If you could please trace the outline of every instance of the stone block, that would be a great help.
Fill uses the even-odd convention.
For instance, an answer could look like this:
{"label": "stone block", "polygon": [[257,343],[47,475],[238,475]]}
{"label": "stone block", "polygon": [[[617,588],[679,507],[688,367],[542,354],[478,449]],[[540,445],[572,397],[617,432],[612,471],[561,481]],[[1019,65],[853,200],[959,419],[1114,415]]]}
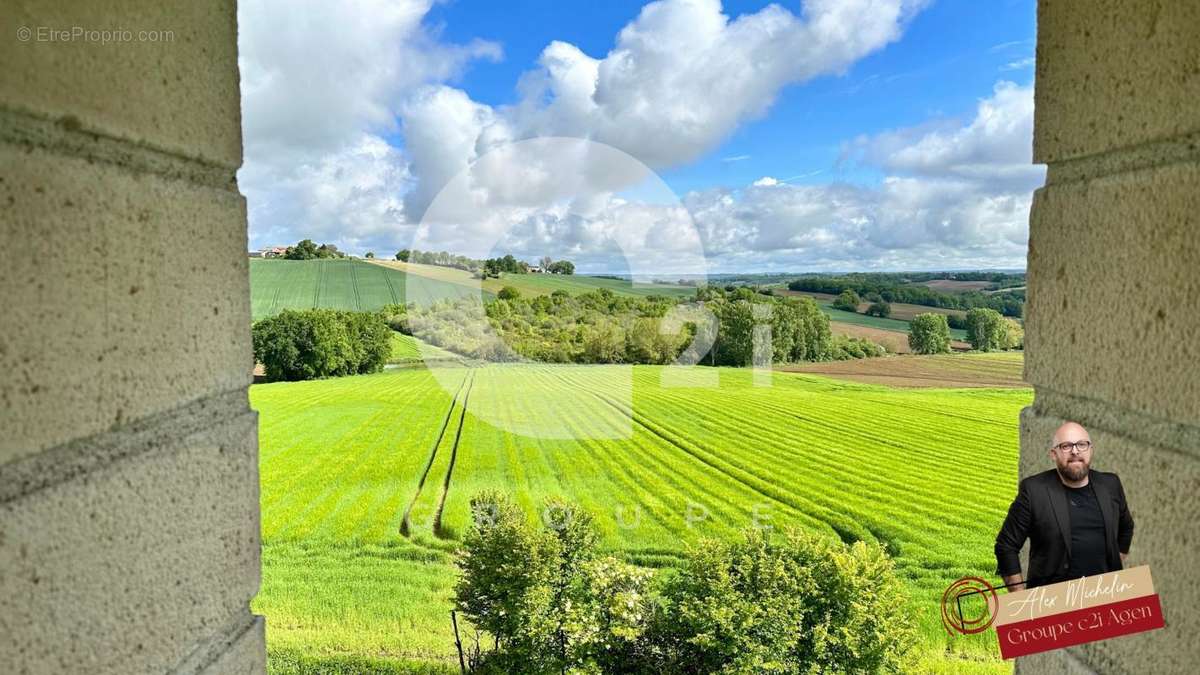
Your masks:
{"label": "stone block", "polygon": [[[0,660],[7,674],[166,672],[182,661],[197,643],[225,629],[245,613],[261,582],[256,427],[254,414],[249,412],[220,426],[185,438],[173,445],[125,459],[91,473],[0,504]],[[255,650],[252,640],[238,649]]]}
{"label": "stone block", "polygon": [[120,3],[16,0],[0,4],[0,23],[6,31],[0,42],[0,99],[4,105],[67,121],[70,125],[233,168],[241,164],[240,99],[235,1],[206,2],[135,0]]}
{"label": "stone block", "polygon": [[1028,263],[1028,300],[1026,305],[1025,378],[1031,384],[1067,394],[1106,401],[1139,413],[1192,426],[1200,425],[1200,236],[1200,163],[1192,161],[1122,173],[1091,180],[1050,185],[1037,191],[1031,216]]}
{"label": "stone block", "polygon": [[0,337],[0,416],[0,463],[115,427],[142,416],[173,409],[197,398],[248,386],[252,364],[244,199],[234,190],[209,187],[126,170],[112,164],[62,156],[35,148],[0,145],[0,244],[5,249],[6,264],[0,267],[0,284],[6,291],[5,327]]}
{"label": "stone block", "polygon": [[1146,2],[1139,0],[1040,0],[1038,7],[1038,42],[1036,60],[1034,156],[1037,163],[1051,163],[1200,131],[1200,110],[1195,103],[1200,97],[1200,2]]}

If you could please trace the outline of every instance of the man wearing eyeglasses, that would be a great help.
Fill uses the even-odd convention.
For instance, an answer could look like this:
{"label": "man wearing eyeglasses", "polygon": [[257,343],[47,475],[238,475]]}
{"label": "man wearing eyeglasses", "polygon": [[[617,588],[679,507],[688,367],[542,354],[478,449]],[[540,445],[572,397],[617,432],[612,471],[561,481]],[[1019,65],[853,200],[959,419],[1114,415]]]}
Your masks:
{"label": "man wearing eyeglasses", "polygon": [[[1020,482],[1018,492],[996,539],[995,548],[999,574],[1011,592],[1122,569],[1132,541],[1134,525],[1120,480],[1116,474],[1093,470],[1090,466],[1094,449],[1087,431],[1079,424],[1068,422],[1056,429],[1049,452],[1056,468],[1028,477]],[[1028,538],[1030,542],[1029,570],[1027,577],[1022,577],[1018,553]]]}

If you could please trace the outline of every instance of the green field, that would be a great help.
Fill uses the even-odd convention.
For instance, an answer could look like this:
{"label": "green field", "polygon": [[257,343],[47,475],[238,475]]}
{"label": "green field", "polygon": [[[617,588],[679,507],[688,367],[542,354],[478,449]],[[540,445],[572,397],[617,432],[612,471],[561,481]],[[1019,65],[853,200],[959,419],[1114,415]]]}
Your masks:
{"label": "green field", "polygon": [[326,308],[356,310],[374,310],[390,303],[416,302],[422,304],[443,298],[466,297],[472,294],[479,296],[480,290],[422,277],[412,279],[402,271],[351,259],[329,259],[309,261],[250,259],[251,310],[255,320],[272,315],[284,309]]}
{"label": "green field", "polygon": [[500,278],[477,279],[467,270],[441,266],[408,263],[386,260],[376,260],[375,264],[403,271],[415,277],[420,277],[477,288],[481,287],[486,291],[494,294],[505,286],[512,286],[525,295],[549,295],[558,289],[574,295],[606,288],[619,295],[636,296],[659,295],[671,297],[691,297],[695,295],[695,287],[672,284],[634,284],[627,280],[579,275],[533,274],[519,274],[503,273]]}
{"label": "green field", "polygon": [[911,612],[923,635],[921,672],[1012,672],[997,656],[994,635],[948,637],[941,625],[938,602],[945,587],[961,575],[993,576],[992,543],[1016,485],[1018,412],[1033,399],[1028,389],[895,389],[799,374],[775,373],[766,386],[756,386],[748,369],[698,369],[663,384],[679,372],[658,367],[500,365],[474,368],[408,368],[372,375],[309,382],[254,385],[250,402],[260,414],[263,585],[253,609],[267,616],[272,672],[458,672],[448,616],[456,541],[468,524],[468,498],[485,487],[501,487],[534,513],[544,495],[568,496],[596,514],[606,548],[648,568],[675,565],[685,546],[703,536],[730,537],[751,524],[756,513],[776,528],[793,524],[845,540],[879,541],[892,552],[911,596]]}

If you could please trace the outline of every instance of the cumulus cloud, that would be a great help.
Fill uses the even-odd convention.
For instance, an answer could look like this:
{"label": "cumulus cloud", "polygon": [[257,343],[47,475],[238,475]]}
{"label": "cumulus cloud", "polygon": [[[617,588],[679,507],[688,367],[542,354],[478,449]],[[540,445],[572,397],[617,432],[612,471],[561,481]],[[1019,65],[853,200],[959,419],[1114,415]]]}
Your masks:
{"label": "cumulus cloud", "polygon": [[[784,87],[825,74],[840,74],[855,61],[899,38],[906,23],[924,3],[917,0],[808,0],[799,16],[775,4],[732,19],[723,13],[719,0],[663,0],[648,4],[617,36],[613,48],[602,58],[594,58],[573,45],[555,40],[543,50],[536,68],[524,74],[518,84],[522,99],[515,105],[495,109],[472,102],[466,94],[444,85],[423,91],[418,101],[403,117],[406,142],[420,186],[405,199],[410,213],[421,213],[452,171],[466,166],[499,144],[521,138],[556,136],[584,138],[611,145],[634,156],[655,170],[687,163],[718,146],[740,123],[764,114]],[[444,144],[423,142],[444,133],[451,140]],[[618,184],[625,178],[611,175],[607,179]]]}
{"label": "cumulus cloud", "polygon": [[[682,200],[640,188],[657,169],[681,165],[717,148],[740,124],[766,113],[782,89],[821,75],[842,73],[857,60],[899,38],[923,0],[809,0],[797,14],[776,5],[730,19],[716,0],[665,0],[649,4],[619,32],[607,54],[593,56],[566,42],[551,42],[517,84],[517,103],[498,107],[475,101],[452,80],[475,59],[500,59],[501,48],[488,42],[448,45],[423,22],[433,0],[357,0],[330,8],[248,0],[238,6],[246,160],[238,180],[249,201],[252,246],[290,242],[304,236],[336,242],[352,250],[392,250],[421,242],[467,255],[487,255],[478,242],[523,255],[560,254],[576,259],[581,271],[648,270],[694,272],[691,251],[702,243],[713,270],[889,268],[1023,264],[1030,193],[1042,180],[1043,170],[1031,165],[1031,88],[1001,82],[967,121],[943,120],[848,142],[844,159],[878,168],[886,177],[877,185],[794,185],[789,182],[821,171],[784,178],[765,176],[750,185],[715,187],[686,194]],[[522,138],[557,143],[553,152],[521,153]]]}
{"label": "cumulus cloud", "polygon": [[447,45],[421,24],[432,3],[428,0],[352,0],[344,3],[286,2],[279,0],[246,0],[238,6],[239,44],[245,160],[238,181],[248,200],[252,246],[290,242],[302,236],[329,236],[350,244],[406,223],[400,199],[414,181],[402,154],[384,139],[399,129],[396,119],[402,99],[415,87],[452,78],[473,58],[500,58],[500,46],[479,40],[465,45]]}
{"label": "cumulus cloud", "polygon": [[854,140],[846,149],[851,159],[882,169],[886,175],[878,186],[840,184],[792,185],[767,176],[740,190],[719,188],[691,193],[684,200],[695,219],[708,252],[717,269],[735,269],[740,265],[779,269],[847,269],[863,267],[902,269],[977,266],[1023,266],[1032,193],[1044,181],[1044,167],[1031,164],[1033,89],[1002,81],[995,86],[991,96],[979,102],[973,118],[966,122],[943,121]]}

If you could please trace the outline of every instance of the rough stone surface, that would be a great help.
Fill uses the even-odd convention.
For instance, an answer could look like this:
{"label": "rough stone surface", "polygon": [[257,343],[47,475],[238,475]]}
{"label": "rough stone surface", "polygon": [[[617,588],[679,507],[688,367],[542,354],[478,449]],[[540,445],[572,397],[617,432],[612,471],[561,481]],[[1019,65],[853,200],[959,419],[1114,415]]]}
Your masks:
{"label": "rough stone surface", "polygon": [[0,463],[20,457],[212,394],[247,386],[250,380],[249,306],[244,199],[235,191],[206,187],[93,161],[56,155],[38,148],[0,145],[0,236],[6,260],[0,267],[0,284],[7,292],[5,327],[0,345],[0,428]]}
{"label": "rough stone surface", "polygon": [[[1193,609],[1200,601],[1200,591],[1195,582],[1195,549],[1200,537],[1200,461],[1195,456],[1172,448],[1154,447],[1130,439],[1120,431],[1085,424],[1095,445],[1093,467],[1120,475],[1136,527],[1127,565],[1149,565],[1162,604],[1166,629],[1092,643],[1071,649],[1089,668],[1102,673],[1189,672],[1189,665],[1200,660],[1200,645],[1192,638],[1200,629],[1200,616]],[[1039,410],[1036,403],[1022,412],[1020,476],[1024,477],[1054,467],[1047,450],[1055,429],[1066,419]],[[1037,670],[1031,662],[1022,668],[1022,672],[1072,672],[1057,669]],[[1035,662],[1050,664],[1044,657]]]}
{"label": "rough stone surface", "polygon": [[253,617],[251,625],[243,632],[211,663],[201,671],[205,675],[251,675],[265,672],[266,666],[265,635],[265,622],[262,616]]}
{"label": "rough stone surface", "polygon": [[1038,7],[1038,41],[1036,59],[1034,161],[1048,163],[1163,139],[1200,130],[1200,49],[1200,3],[1188,1],[1100,0],[1040,0]]}
{"label": "rough stone surface", "polygon": [[[236,11],[234,0],[211,2],[172,1],[86,2],[7,0],[0,4],[0,23],[5,31],[0,47],[0,105],[65,119],[72,125],[234,168],[241,164],[240,97],[236,47],[237,40]],[[77,27],[86,31],[130,30],[129,42],[114,33],[106,44],[98,33],[71,34]],[[155,42],[141,31],[172,32]]]}
{"label": "rough stone surface", "polygon": [[[0,662],[7,673],[106,673],[165,672],[182,660],[191,649],[244,614],[260,582],[256,416],[248,412],[220,427],[183,439],[180,444],[123,460],[75,480],[0,505],[0,636]],[[237,650],[249,655],[256,650],[253,637]]]}
{"label": "rough stone surface", "polygon": [[1028,301],[1026,307],[1026,380],[1034,385],[1077,396],[1102,400],[1152,417],[1200,426],[1200,236],[1200,164],[1194,160],[1083,181],[1047,186],[1037,193],[1031,218],[1028,264]]}

